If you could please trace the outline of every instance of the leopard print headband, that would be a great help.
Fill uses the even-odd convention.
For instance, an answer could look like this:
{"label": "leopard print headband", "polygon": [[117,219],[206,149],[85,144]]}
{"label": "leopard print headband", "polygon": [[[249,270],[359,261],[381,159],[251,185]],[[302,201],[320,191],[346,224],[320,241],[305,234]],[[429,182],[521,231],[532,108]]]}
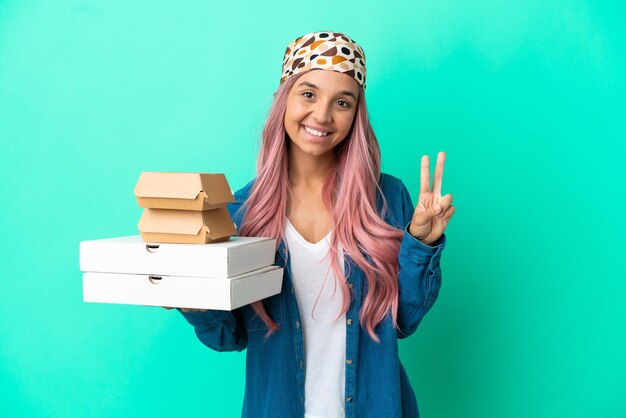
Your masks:
{"label": "leopard print headband", "polygon": [[324,69],[344,73],[354,78],[365,91],[366,83],[365,53],[362,48],[344,33],[328,31],[323,31],[306,34],[301,36],[288,45],[284,54],[281,79],[279,85],[292,76],[313,69]]}

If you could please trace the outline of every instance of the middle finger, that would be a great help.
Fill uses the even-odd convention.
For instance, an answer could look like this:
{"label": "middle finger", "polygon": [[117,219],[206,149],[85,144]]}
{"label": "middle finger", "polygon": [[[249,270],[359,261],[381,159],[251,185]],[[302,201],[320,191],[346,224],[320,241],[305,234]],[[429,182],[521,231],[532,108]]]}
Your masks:
{"label": "middle finger", "polygon": [[444,167],[446,155],[444,151],[439,152],[435,169],[433,184],[433,193],[435,201],[441,198],[441,190]]}

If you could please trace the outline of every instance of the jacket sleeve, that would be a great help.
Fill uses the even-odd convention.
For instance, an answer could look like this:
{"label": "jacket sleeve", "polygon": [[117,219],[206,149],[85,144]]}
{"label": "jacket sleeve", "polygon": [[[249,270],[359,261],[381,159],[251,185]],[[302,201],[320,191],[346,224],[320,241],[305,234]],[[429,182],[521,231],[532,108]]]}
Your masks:
{"label": "jacket sleeve", "polygon": [[247,347],[247,332],[243,324],[244,322],[241,316],[241,309],[236,309],[232,311],[209,310],[205,312],[182,312],[180,308],[176,308],[194,328],[196,335],[201,342],[208,347],[219,352],[228,351],[241,351]]}
{"label": "jacket sleeve", "polygon": [[437,298],[441,285],[441,277],[440,260],[441,254],[446,244],[446,237],[444,233],[432,246],[424,244],[409,233],[409,228],[415,208],[407,188],[401,182],[402,216],[404,228],[404,235],[402,239],[399,254],[399,295],[397,321],[399,329],[397,333],[398,338],[405,338],[414,333],[425,314],[429,311]]}

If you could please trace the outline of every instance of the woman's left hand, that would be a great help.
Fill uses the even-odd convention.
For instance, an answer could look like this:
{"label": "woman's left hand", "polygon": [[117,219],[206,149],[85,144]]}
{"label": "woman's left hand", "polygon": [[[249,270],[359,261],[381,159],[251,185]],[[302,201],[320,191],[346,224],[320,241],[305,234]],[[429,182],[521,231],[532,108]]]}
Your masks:
{"label": "woman's left hand", "polygon": [[433,189],[430,188],[430,178],[429,159],[428,155],[424,155],[421,160],[420,191],[418,202],[409,227],[410,234],[422,242],[427,245],[431,245],[441,237],[455,211],[455,207],[451,205],[452,199],[452,195],[448,194],[442,197],[441,192],[442,180],[446,155],[444,152],[439,152],[434,174]]}

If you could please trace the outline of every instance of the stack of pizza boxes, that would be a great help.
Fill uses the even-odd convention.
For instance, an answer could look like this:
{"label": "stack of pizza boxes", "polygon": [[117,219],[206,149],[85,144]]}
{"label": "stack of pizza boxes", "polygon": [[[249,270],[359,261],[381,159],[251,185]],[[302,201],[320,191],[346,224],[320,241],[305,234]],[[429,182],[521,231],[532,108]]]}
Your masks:
{"label": "stack of pizza boxes", "polygon": [[85,241],[80,244],[80,262],[83,273],[83,295],[85,301],[189,308],[230,310],[279,293],[282,285],[283,269],[275,265],[276,239],[260,237],[239,237],[226,205],[235,201],[225,175],[213,173],[187,173],[143,172],[134,190],[137,201],[144,209],[138,224],[140,235]]}

